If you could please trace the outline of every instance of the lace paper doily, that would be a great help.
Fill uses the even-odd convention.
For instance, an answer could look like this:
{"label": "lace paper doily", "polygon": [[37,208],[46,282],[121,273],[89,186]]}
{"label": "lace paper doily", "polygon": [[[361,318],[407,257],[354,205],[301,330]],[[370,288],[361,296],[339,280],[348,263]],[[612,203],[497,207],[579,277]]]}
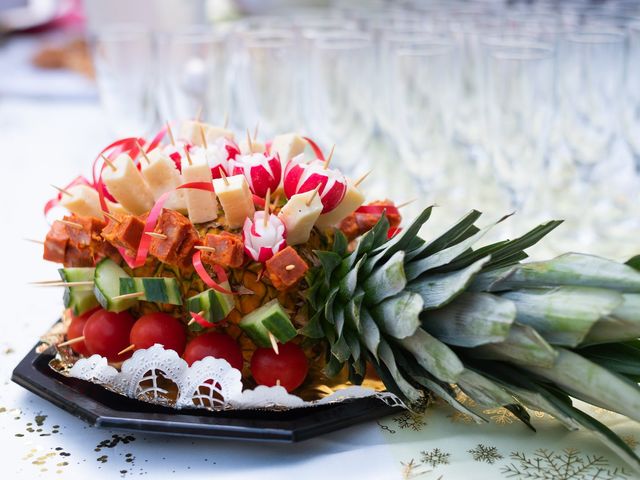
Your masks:
{"label": "lace paper doily", "polygon": [[241,372],[230,365],[226,360],[209,357],[194,363],[191,367],[172,350],[166,350],[160,345],[156,344],[151,348],[137,351],[123,363],[120,371],[108,364],[107,359],[98,355],[80,359],[66,372],[68,376],[92,382],[128,397],[151,403],[178,408],[204,408],[216,410],[227,409],[289,409],[341,402],[356,398],[375,397],[389,405],[406,407],[404,403],[393,394],[359,386],[352,386],[337,391],[319,400],[306,401],[295,395],[289,394],[284,387],[277,386],[271,387],[259,386],[254,389],[243,389]]}

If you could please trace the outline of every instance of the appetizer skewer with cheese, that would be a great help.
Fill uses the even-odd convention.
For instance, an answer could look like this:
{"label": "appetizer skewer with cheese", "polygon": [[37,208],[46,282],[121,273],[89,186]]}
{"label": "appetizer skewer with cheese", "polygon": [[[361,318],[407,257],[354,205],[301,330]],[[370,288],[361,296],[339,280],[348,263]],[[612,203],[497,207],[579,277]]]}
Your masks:
{"label": "appetizer skewer with cheese", "polygon": [[[218,206],[215,194],[207,191],[192,189],[185,189],[185,196],[188,212],[188,216],[193,223],[205,223],[216,219],[218,215]],[[188,183],[197,182],[212,183],[212,177],[211,169],[208,163],[205,152],[202,151],[192,156],[187,154],[188,161],[182,164],[182,172],[184,181]]]}
{"label": "appetizer skewer with cheese", "polygon": [[230,228],[238,228],[243,226],[246,218],[253,217],[255,210],[251,191],[244,175],[234,175],[229,177],[223,176],[223,178],[213,180],[214,189],[217,194],[225,214],[227,223]]}
{"label": "appetizer skewer with cheese", "polygon": [[60,200],[60,205],[76,215],[92,217],[102,219],[103,215],[100,203],[98,192],[93,188],[87,185],[75,185],[66,189]]}
{"label": "appetizer skewer with cheese", "polygon": [[[141,161],[141,172],[149,186],[155,200],[165,193],[174,190],[183,183],[183,179],[174,162],[169,156],[165,154],[161,148],[156,148],[145,156],[148,161]],[[183,212],[187,210],[186,200],[184,195],[184,191],[179,190],[172,193],[165,203],[165,207]]]}
{"label": "appetizer skewer with cheese", "polygon": [[111,195],[127,210],[132,213],[138,215],[148,212],[154,206],[154,197],[147,183],[129,155],[124,152],[114,160],[109,167],[104,169],[102,173],[102,178]]}
{"label": "appetizer skewer with cheese", "polygon": [[365,202],[365,197],[361,190],[353,183],[349,180],[347,180],[347,186],[345,194],[342,200],[335,209],[327,213],[320,215],[315,225],[320,228],[326,228],[337,225],[339,222],[359,208]]}
{"label": "appetizer skewer with cheese", "polygon": [[287,235],[286,241],[290,245],[296,245],[304,243],[309,240],[310,234],[323,209],[323,205],[316,190],[293,195],[282,208],[278,215],[286,227]]}

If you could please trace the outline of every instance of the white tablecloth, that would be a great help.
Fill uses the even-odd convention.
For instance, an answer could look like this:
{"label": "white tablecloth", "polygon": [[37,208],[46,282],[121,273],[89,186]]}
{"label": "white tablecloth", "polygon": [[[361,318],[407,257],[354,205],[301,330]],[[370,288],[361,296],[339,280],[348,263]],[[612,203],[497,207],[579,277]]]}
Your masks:
{"label": "white tablecloth", "polygon": [[[637,474],[623,475],[616,457],[590,437],[579,433],[567,433],[556,423],[548,419],[535,419],[540,431],[535,434],[498,412],[493,414],[498,423],[482,426],[470,425],[443,406],[431,408],[425,416],[404,415],[358,426],[298,444],[284,445],[114,432],[89,426],[10,382],[11,370],[55,319],[61,309],[61,291],[34,287],[27,282],[56,278],[56,266],[41,260],[41,247],[22,238],[42,239],[48,228],[41,213],[44,203],[54,192],[48,184],[63,185],[80,172],[89,174],[90,162],[101,146],[111,141],[96,100],[91,97],[56,99],[50,96],[7,95],[10,89],[0,88],[0,203],[2,226],[0,249],[4,273],[0,285],[4,304],[0,340],[0,455],[3,473],[7,479],[59,478],[76,479],[121,477],[247,479],[320,478],[389,479],[414,478],[436,479],[471,478],[477,479],[524,478],[525,472],[547,472],[546,479],[639,478]],[[640,439],[639,426],[612,417],[607,419],[635,447]],[[551,473],[551,464],[562,467],[563,475]],[[571,470],[582,462],[584,469]],[[38,81],[47,82],[47,76],[40,76]]]}

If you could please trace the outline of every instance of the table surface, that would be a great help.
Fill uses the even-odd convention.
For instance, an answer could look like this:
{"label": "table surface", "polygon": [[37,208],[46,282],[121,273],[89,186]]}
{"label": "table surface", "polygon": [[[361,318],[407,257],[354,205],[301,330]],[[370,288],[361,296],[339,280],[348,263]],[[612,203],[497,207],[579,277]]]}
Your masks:
{"label": "table surface", "polygon": [[[10,382],[11,371],[58,314],[61,307],[60,290],[30,287],[27,282],[56,278],[56,265],[41,261],[41,247],[23,238],[42,239],[48,227],[40,211],[53,192],[49,184],[62,185],[80,172],[87,173],[92,155],[111,140],[94,93],[86,82],[57,73],[36,73],[23,64],[15,82],[0,80],[0,143],[4,168],[0,193],[0,206],[3,222],[1,244],[6,274],[0,280],[5,303],[3,323],[5,334],[0,336],[0,443],[2,447],[3,472],[10,478],[65,478],[70,479],[134,477],[247,479],[253,474],[262,479],[338,477],[376,479],[448,479],[469,477],[471,470],[473,479],[527,478],[596,479],[639,478],[590,436],[579,432],[569,433],[550,418],[534,418],[539,433],[534,434],[503,411],[488,411],[492,423],[478,426],[440,404],[428,409],[425,414],[405,414],[361,425],[298,444],[280,445],[115,432],[91,427]],[[640,439],[640,428],[635,424],[603,411],[596,414],[636,449]],[[32,46],[28,39],[0,47],[0,64],[5,65],[8,57]],[[61,97],[52,94],[51,85],[76,85]],[[20,90],[21,78],[27,78],[37,93]]]}

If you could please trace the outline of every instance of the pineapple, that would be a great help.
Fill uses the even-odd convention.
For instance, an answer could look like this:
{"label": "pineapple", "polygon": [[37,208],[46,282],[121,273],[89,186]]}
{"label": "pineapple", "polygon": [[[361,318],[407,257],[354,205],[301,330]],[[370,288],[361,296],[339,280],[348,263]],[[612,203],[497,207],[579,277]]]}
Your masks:
{"label": "pineapple", "polygon": [[506,408],[533,430],[526,407],[551,414],[570,429],[585,428],[594,432],[626,461],[638,468],[640,461],[631,449],[609,429],[572,405],[571,396],[640,421],[640,284],[639,257],[634,258],[625,265],[593,256],[569,253],[547,262],[519,263],[528,256],[523,252],[560,224],[558,220],[541,225],[520,238],[471,249],[490,227],[480,229],[474,225],[481,214],[474,210],[439,237],[427,243],[417,234],[432,212],[430,206],[404,231],[388,240],[389,223],[384,216],[349,253],[346,238],[336,230],[331,251],[316,251],[319,265],[308,274],[309,321],[300,333],[312,338],[327,340],[326,374],[333,377],[346,368],[353,383],[360,384],[370,363],[388,388],[410,404],[419,402],[427,390],[479,422],[488,421],[480,414],[471,410],[456,399],[454,385],[480,405]]}

